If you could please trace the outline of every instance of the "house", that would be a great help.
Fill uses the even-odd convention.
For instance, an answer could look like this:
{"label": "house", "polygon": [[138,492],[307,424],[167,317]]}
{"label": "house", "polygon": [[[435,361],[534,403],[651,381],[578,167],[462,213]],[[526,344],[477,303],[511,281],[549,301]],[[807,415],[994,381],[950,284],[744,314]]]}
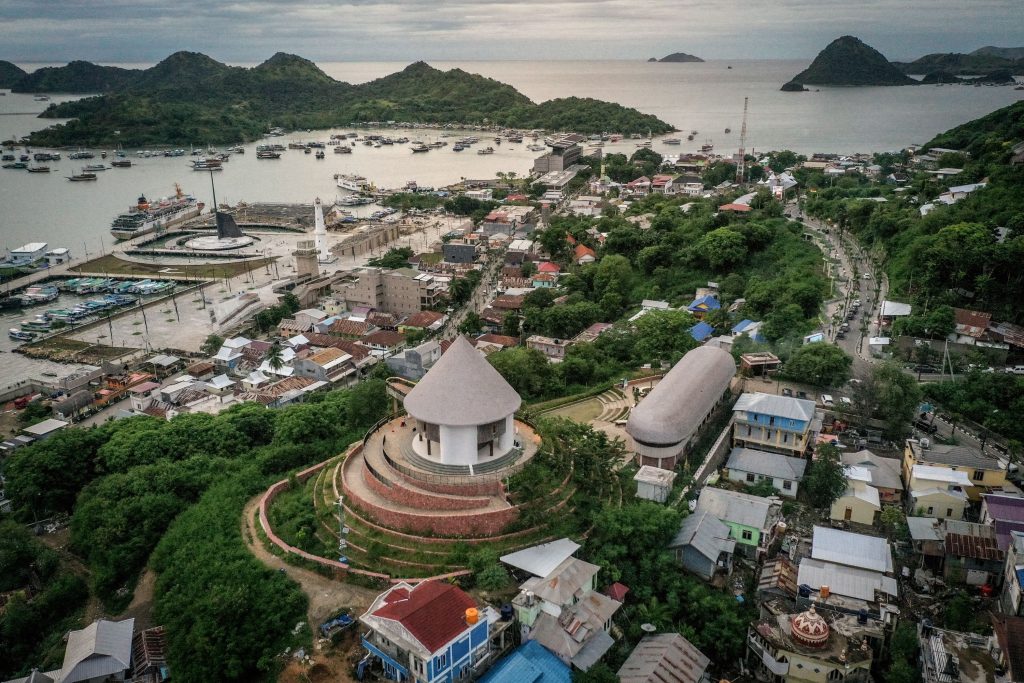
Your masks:
{"label": "house", "polygon": [[647,196],[651,191],[651,180],[645,176],[642,176],[621,186],[626,195],[642,197]]}
{"label": "house", "polygon": [[756,679],[780,683],[843,681],[847,683],[869,683],[873,680],[870,671],[874,653],[867,643],[869,638],[882,639],[881,629],[871,624],[860,624],[855,616],[842,615],[818,609],[813,604],[804,612],[792,613],[790,603],[780,600],[769,600],[762,605],[761,617],[754,621],[747,633],[746,664]]}
{"label": "house", "polygon": [[901,501],[904,488],[900,475],[900,461],[894,458],[887,458],[878,456],[868,450],[863,450],[853,453],[843,453],[840,460],[845,466],[858,468],[871,478],[866,482],[878,491],[880,503],[885,504],[897,504]]}
{"label": "house", "polygon": [[438,342],[432,340],[389,357],[385,361],[388,367],[402,377],[415,381],[421,379],[426,373],[441,356],[441,348]]}
{"label": "house", "polygon": [[549,289],[557,287],[557,276],[549,273],[537,273],[532,276],[530,281],[533,288],[547,288]]}
{"label": "house", "polygon": [[311,329],[318,323],[327,318],[328,314],[324,311],[319,309],[310,308],[297,311],[293,316],[298,325],[305,328],[302,332]]}
{"label": "house", "polygon": [[985,339],[991,322],[991,313],[953,307],[955,328],[948,338],[952,342],[970,345],[974,345],[979,341]]}
{"label": "house", "polygon": [[698,320],[702,320],[708,312],[721,309],[721,305],[716,297],[710,294],[705,294],[696,298],[687,306],[687,310]]}
{"label": "house", "polygon": [[1006,553],[999,549],[994,529],[984,524],[953,520],[946,520],[944,524],[945,532],[944,539],[945,559],[943,576],[949,583],[965,583],[972,586],[981,586],[987,584],[994,588],[999,588],[1002,583]]}
{"label": "house", "polygon": [[548,261],[544,261],[537,264],[537,272],[546,274],[557,275],[560,273],[561,269],[558,264]]}
{"label": "house", "polygon": [[655,175],[651,180],[651,192],[660,194],[669,195],[675,194],[674,177],[669,175]]}
{"label": "house", "polygon": [[42,441],[49,438],[58,432],[66,428],[70,423],[63,420],[50,418],[20,430],[25,434],[37,441]]}
{"label": "house", "polygon": [[789,173],[784,171],[778,174],[771,172],[767,178],[758,183],[769,190],[775,198],[782,198],[786,192],[798,185],[796,179]]}
{"label": "house", "polygon": [[982,493],[1002,490],[1006,483],[1006,464],[994,457],[970,446],[937,444],[931,443],[927,440],[908,439],[905,446],[902,471],[904,481],[908,482],[914,465],[922,464],[966,472],[971,485],[963,489],[970,501],[980,502]]}
{"label": "house", "polygon": [[566,539],[502,556],[501,561],[534,574],[523,583],[512,603],[520,624],[523,639],[535,640],[558,657],[565,664],[586,671],[604,655],[614,642],[609,633],[612,617],[623,604],[595,590],[595,577],[601,568],[570,556],[580,546]]}
{"label": "house", "polygon": [[457,681],[470,675],[479,661],[488,654],[488,619],[490,608],[478,609],[473,599],[458,587],[438,580],[426,580],[414,585],[404,582],[399,582],[377,597],[359,621],[370,630],[362,637],[362,644],[370,656],[380,660],[387,678],[395,680],[414,680],[428,683]]}
{"label": "house", "polygon": [[331,347],[316,352],[304,358],[296,359],[293,364],[295,376],[309,378],[322,382],[328,382],[337,386],[349,386],[357,381],[356,371],[351,362],[352,357],[340,349]]}
{"label": "house", "polygon": [[781,365],[781,361],[776,355],[769,352],[754,352],[740,355],[740,370],[742,375],[749,376],[763,376],[769,373],[777,371]]}
{"label": "house", "polygon": [[965,472],[948,468],[926,465],[913,465],[907,486],[908,496],[908,513],[919,514],[940,519],[962,519],[969,500],[964,490],[972,484]]}
{"label": "house", "polygon": [[821,428],[814,401],[757,392],[744,392],[733,406],[733,422],[732,443],[734,447],[744,447],[798,457],[802,457],[813,443],[813,438]]}
{"label": "house", "polygon": [[673,471],[666,470],[648,465],[643,465],[633,478],[637,483],[637,498],[663,503],[667,501],[677,474]]}
{"label": "house", "polygon": [[[997,674],[997,662],[993,656],[997,639],[991,636],[984,636],[974,633],[967,633],[933,627],[926,619],[917,625],[918,636],[919,660],[922,666],[921,679],[924,683],[983,683],[996,680],[1005,681],[1010,680]],[[1007,653],[1010,657],[1020,659],[1016,653]]]}
{"label": "house", "polygon": [[1010,534],[1010,543],[1006,551],[1006,558],[1003,571],[1003,587],[1000,597],[1000,610],[1005,614],[1017,617],[1024,616],[1024,532],[1013,530]]}
{"label": "house", "polygon": [[746,335],[753,341],[761,343],[765,343],[767,340],[761,332],[762,322],[744,319],[731,328],[731,334],[734,336]]}
{"label": "house", "polygon": [[738,548],[747,555],[753,557],[759,555],[766,549],[776,523],[780,516],[780,505],[777,500],[707,486],[702,489],[697,501],[694,514],[707,512],[730,528],[729,537],[735,540]]}
{"label": "house", "polygon": [[689,329],[689,333],[698,343],[702,343],[712,336],[714,333],[714,328],[708,322],[700,321],[694,325]]}
{"label": "house", "polygon": [[550,338],[539,335],[532,335],[525,340],[527,348],[538,350],[546,356],[552,362],[559,362],[564,359],[566,348],[572,344],[570,340]]}
{"label": "house", "polygon": [[437,331],[442,327],[446,319],[444,314],[436,311],[424,310],[410,316],[397,325],[398,331],[403,333],[411,329],[427,331]]}
{"label": "house", "polygon": [[737,541],[731,537],[731,528],[707,510],[693,512],[684,519],[679,530],[668,546],[677,561],[686,569],[706,581],[712,581],[716,574],[730,575],[732,570],[732,561]]}
{"label": "house", "polygon": [[945,558],[944,535],[945,528],[943,522],[935,518],[910,516],[906,519],[908,530],[913,548],[915,553],[921,557],[922,566],[935,572],[940,572]]}
{"label": "house", "polygon": [[250,340],[244,337],[236,337],[225,340],[221,347],[211,359],[217,368],[223,372],[233,370],[238,366],[243,357],[243,349],[250,344]]}
{"label": "house", "polygon": [[[1019,683],[1024,682],[1024,618],[1018,617],[1004,617],[994,616],[992,620],[1000,657],[997,663],[1006,674],[1007,679],[1012,683]],[[1013,163],[1024,163],[1024,152],[1018,152]]]}
{"label": "house", "polygon": [[652,465],[669,470],[673,469],[679,458],[684,457],[696,440],[701,429],[706,426],[715,410],[727,397],[731,397],[731,383],[737,366],[730,354],[720,349],[703,346],[688,351],[680,360],[630,413],[626,426],[639,465]]}
{"label": "house", "polygon": [[534,640],[530,640],[514,650],[498,662],[480,679],[478,683],[571,683],[571,669],[556,656]]}
{"label": "house", "polygon": [[814,598],[809,595],[800,597],[804,604],[816,599],[820,604],[856,614],[862,609],[887,623],[894,615],[889,608],[898,595],[898,585],[894,576],[894,565],[891,549],[887,539],[820,526],[813,526],[811,553],[801,559],[798,570],[797,584],[808,586],[819,594]]}
{"label": "house", "polygon": [[764,480],[769,480],[774,488],[783,496],[796,498],[798,484],[802,480],[807,464],[805,459],[740,447],[733,447],[726,465],[726,475],[729,480],[749,485],[754,485]]}
{"label": "house", "polygon": [[132,650],[134,627],[134,618],[116,622],[100,619],[92,623],[84,629],[70,631],[67,636],[64,658],[61,668],[43,673],[35,669],[28,677],[10,680],[5,683],[93,683],[132,680]]}
{"label": "house", "polygon": [[830,509],[830,520],[852,522],[869,526],[874,524],[876,516],[881,510],[881,503],[879,491],[871,483],[871,473],[863,467],[855,466],[844,466],[847,479],[847,487],[843,494],[834,501]]}
{"label": "house", "polygon": [[590,343],[594,341],[602,334],[614,327],[612,323],[603,323],[599,322],[593,324],[579,333],[572,339],[572,343],[577,344],[586,343]]}
{"label": "house", "polygon": [[150,381],[130,387],[128,391],[130,396],[131,410],[140,413],[144,411],[155,398],[154,394],[159,390],[160,386],[158,383]]}
{"label": "house", "polygon": [[617,672],[619,683],[712,683],[708,668],[711,660],[685,638],[677,633],[662,633],[644,636]]}
{"label": "house", "polygon": [[897,317],[905,317],[911,315],[912,307],[910,304],[886,300],[882,302],[879,314],[879,320],[882,326],[889,326]]}
{"label": "house", "polygon": [[1004,495],[996,493],[983,495],[980,516],[981,523],[993,526],[1000,549],[1005,551],[1009,548],[1011,541],[1010,534],[1015,531],[1024,533],[1024,498],[1017,495]]}
{"label": "house", "polygon": [[574,248],[573,257],[574,262],[578,265],[583,265],[595,262],[597,259],[595,251],[585,245],[579,244]]}
{"label": "house", "polygon": [[379,355],[385,355],[397,352],[405,347],[405,336],[399,332],[383,330],[379,330],[366,335],[359,339],[358,343],[366,347]]}

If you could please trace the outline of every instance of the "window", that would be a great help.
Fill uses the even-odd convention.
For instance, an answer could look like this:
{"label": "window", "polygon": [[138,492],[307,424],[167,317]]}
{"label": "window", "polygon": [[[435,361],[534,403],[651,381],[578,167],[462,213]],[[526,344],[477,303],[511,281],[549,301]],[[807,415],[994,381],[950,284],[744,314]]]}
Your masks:
{"label": "window", "polygon": [[746,481],[749,482],[754,482],[755,478],[754,474],[750,473],[746,473]]}
{"label": "window", "polygon": [[747,435],[748,437],[752,435],[752,427],[749,425],[747,425]]}
{"label": "window", "polygon": [[767,430],[766,431],[766,439],[770,441],[773,437],[773,433],[771,429]]}
{"label": "window", "polygon": [[951,508],[947,508],[946,515],[946,517],[952,517],[953,515],[953,509]]}
{"label": "window", "polygon": [[782,485],[783,490],[791,490],[792,488],[792,482],[787,480],[788,481],[783,481],[783,487]]}
{"label": "window", "polygon": [[789,436],[788,432],[783,432],[782,441],[784,444],[788,443]]}
{"label": "window", "polygon": [[435,672],[441,671],[447,668],[447,653],[435,657],[434,662],[434,668]]}
{"label": "window", "polygon": [[743,540],[748,540],[746,541],[752,540],[752,532],[749,530],[743,530],[741,534],[742,541]]}
{"label": "window", "polygon": [[984,470],[975,470],[972,475],[972,480],[977,481],[983,481],[984,477]]}
{"label": "window", "polygon": [[930,515],[934,514],[933,507],[929,506],[926,511],[927,514]]}

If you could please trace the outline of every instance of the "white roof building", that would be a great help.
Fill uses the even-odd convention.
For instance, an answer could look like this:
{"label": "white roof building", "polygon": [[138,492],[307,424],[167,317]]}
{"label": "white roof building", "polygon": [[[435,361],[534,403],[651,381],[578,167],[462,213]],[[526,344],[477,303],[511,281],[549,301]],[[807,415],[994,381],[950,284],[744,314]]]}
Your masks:
{"label": "white roof building", "polygon": [[912,308],[910,304],[899,302],[884,300],[881,305],[880,314],[881,317],[901,317],[911,315]]}
{"label": "white roof building", "polygon": [[853,567],[857,567],[880,573],[892,573],[894,568],[891,550],[886,539],[819,526],[814,526],[811,557],[817,560]]}
{"label": "white roof building", "polygon": [[545,577],[552,573],[562,562],[571,557],[581,546],[567,538],[563,538],[551,542],[534,546],[509,554],[499,557],[500,561],[508,565],[526,572],[538,577]]}

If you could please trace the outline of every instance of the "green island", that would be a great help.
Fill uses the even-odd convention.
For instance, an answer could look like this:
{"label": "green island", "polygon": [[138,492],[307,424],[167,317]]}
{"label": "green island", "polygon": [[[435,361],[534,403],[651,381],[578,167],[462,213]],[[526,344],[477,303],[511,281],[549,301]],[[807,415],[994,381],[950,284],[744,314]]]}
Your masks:
{"label": "green island", "polygon": [[[847,35],[837,38],[818,54],[807,69],[794,76],[789,83],[833,86],[881,86],[912,85],[917,83],[894,66],[879,52],[855,37]],[[792,86],[783,90],[795,90]]]}
{"label": "green island", "polygon": [[135,146],[155,144],[226,143],[256,139],[275,126],[290,129],[318,129],[375,121],[504,126],[527,129],[568,130],[583,133],[615,132],[660,134],[674,130],[671,125],[657,118],[617,104],[585,98],[559,98],[536,104],[507,84],[457,69],[442,72],[420,61],[397,73],[358,86],[334,80],[307,59],[281,52],[253,68],[231,67],[200,53],[177,52],[147,70],[131,71],[78,62],[23,77],[14,87],[25,92],[86,91],[103,92],[97,96],[50,106],[41,116],[73,120],[33,133],[29,139],[31,145],[62,146],[116,144]]}
{"label": "green island", "polygon": [[970,53],[935,53],[926,55],[910,62],[893,62],[893,65],[906,74],[929,74],[935,72],[944,72],[958,76],[985,76],[1000,72],[1021,73],[1024,68],[1024,50],[1020,48],[981,48]]}

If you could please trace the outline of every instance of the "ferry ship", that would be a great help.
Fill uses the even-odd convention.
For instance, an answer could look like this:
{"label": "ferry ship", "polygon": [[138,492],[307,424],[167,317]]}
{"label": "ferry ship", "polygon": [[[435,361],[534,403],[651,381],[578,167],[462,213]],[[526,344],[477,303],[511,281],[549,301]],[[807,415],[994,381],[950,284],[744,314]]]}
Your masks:
{"label": "ferry ship", "polygon": [[369,187],[369,183],[365,177],[353,174],[341,174],[336,177],[338,187],[353,192],[358,193],[364,191]]}
{"label": "ferry ship", "polygon": [[200,214],[205,205],[191,195],[184,194],[179,185],[175,184],[175,196],[162,199],[151,204],[144,195],[139,197],[137,204],[115,218],[111,227],[111,233],[116,239],[125,240],[175,226]]}

